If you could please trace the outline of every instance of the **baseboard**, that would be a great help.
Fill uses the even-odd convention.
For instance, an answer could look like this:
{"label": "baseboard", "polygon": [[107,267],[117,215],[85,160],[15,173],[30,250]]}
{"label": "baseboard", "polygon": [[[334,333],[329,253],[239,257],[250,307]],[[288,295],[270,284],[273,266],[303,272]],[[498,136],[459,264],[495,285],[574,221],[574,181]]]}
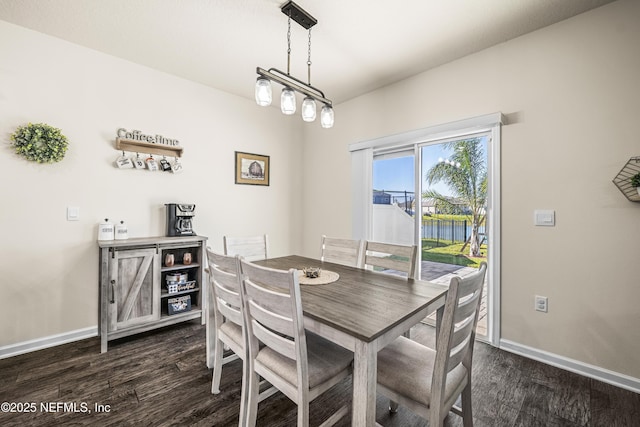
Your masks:
{"label": "baseboard", "polygon": [[500,342],[500,349],[526,357],[553,366],[610,384],[636,393],[640,393],[640,379],[575,360],[530,347],[511,341],[502,339]]}
{"label": "baseboard", "polygon": [[8,358],[14,356],[67,343],[77,341],[88,338],[94,337],[98,335],[98,330],[97,326],[91,327],[40,338],[0,347],[0,359]]}

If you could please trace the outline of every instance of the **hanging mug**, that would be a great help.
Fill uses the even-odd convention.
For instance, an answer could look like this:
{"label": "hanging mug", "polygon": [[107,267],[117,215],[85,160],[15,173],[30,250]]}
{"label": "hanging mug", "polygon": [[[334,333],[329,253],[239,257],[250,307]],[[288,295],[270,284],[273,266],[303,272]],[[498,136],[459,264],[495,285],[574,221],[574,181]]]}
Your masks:
{"label": "hanging mug", "polygon": [[175,158],[175,161],[170,164],[171,170],[171,172],[175,173],[179,173],[182,172],[183,169],[181,164],[178,159],[179,158]]}
{"label": "hanging mug", "polygon": [[133,162],[126,156],[124,152],[123,152],[121,156],[119,156],[116,160],[116,166],[121,169],[126,169],[133,168],[134,166]]}
{"label": "hanging mug", "polygon": [[173,266],[175,261],[174,254],[166,254],[165,257],[165,266],[167,267],[171,267]]}
{"label": "hanging mug", "polygon": [[186,265],[190,265],[192,262],[192,254],[190,253],[185,253],[183,256],[183,264]]}
{"label": "hanging mug", "polygon": [[146,167],[145,163],[140,157],[138,153],[135,158],[133,160],[133,164],[136,169],[145,169]]}
{"label": "hanging mug", "polygon": [[156,160],[151,156],[145,160],[145,162],[149,171],[158,171],[158,164]]}

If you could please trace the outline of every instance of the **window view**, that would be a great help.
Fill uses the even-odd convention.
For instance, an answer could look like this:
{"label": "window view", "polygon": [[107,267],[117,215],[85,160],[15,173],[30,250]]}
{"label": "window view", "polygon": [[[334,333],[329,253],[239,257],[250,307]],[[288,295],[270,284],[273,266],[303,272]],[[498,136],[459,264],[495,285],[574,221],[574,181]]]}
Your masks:
{"label": "window view", "polygon": [[372,240],[387,243],[407,245],[415,245],[415,218],[415,170],[413,150],[406,153],[401,153],[391,156],[387,155],[376,157],[373,164],[373,185]]}
{"label": "window view", "polygon": [[[453,274],[464,276],[475,271],[483,261],[487,262],[487,249],[486,218],[488,179],[487,169],[487,146],[488,136],[484,135],[431,145],[423,146],[421,154],[422,161],[421,168],[422,189],[421,206],[421,253],[422,279],[447,284]],[[485,287],[477,329],[478,336],[487,336],[487,290]]]}

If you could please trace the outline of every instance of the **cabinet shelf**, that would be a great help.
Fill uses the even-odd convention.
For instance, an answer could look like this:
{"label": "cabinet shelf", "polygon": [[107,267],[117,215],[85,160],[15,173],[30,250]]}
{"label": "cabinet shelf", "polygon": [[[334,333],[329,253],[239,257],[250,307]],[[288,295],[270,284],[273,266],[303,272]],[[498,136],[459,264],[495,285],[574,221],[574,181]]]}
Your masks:
{"label": "cabinet shelf", "polygon": [[640,195],[635,187],[631,186],[631,178],[640,172],[640,157],[631,157],[625,165],[613,180],[613,182],[625,196],[629,200],[633,202],[640,202]]}
{"label": "cabinet shelf", "polygon": [[187,265],[188,264],[174,264],[173,266],[169,267],[162,267],[160,271],[164,272],[179,270],[193,268],[199,268],[201,263],[195,262],[192,263]]}
{"label": "cabinet shelf", "polygon": [[166,323],[169,324],[178,323],[184,321],[198,318],[202,316],[203,310],[196,306],[192,306],[192,310],[184,312],[171,315],[169,315],[165,312],[162,313],[161,320],[166,322],[171,321],[171,323]]}
{"label": "cabinet shelf", "polygon": [[165,289],[162,290],[161,294],[161,298],[167,298],[171,297],[178,296],[195,292],[197,292],[201,289],[198,287],[195,288],[186,290],[172,293],[170,293]]}

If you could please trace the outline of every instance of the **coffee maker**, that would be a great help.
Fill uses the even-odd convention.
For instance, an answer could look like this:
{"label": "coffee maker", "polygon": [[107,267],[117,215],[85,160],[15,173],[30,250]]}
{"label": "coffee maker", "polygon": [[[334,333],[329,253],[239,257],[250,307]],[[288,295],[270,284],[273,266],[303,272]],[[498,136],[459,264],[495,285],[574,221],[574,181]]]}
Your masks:
{"label": "coffee maker", "polygon": [[167,236],[171,237],[180,236],[191,236],[196,234],[192,227],[192,219],[195,215],[195,204],[181,204],[171,203],[166,205]]}

